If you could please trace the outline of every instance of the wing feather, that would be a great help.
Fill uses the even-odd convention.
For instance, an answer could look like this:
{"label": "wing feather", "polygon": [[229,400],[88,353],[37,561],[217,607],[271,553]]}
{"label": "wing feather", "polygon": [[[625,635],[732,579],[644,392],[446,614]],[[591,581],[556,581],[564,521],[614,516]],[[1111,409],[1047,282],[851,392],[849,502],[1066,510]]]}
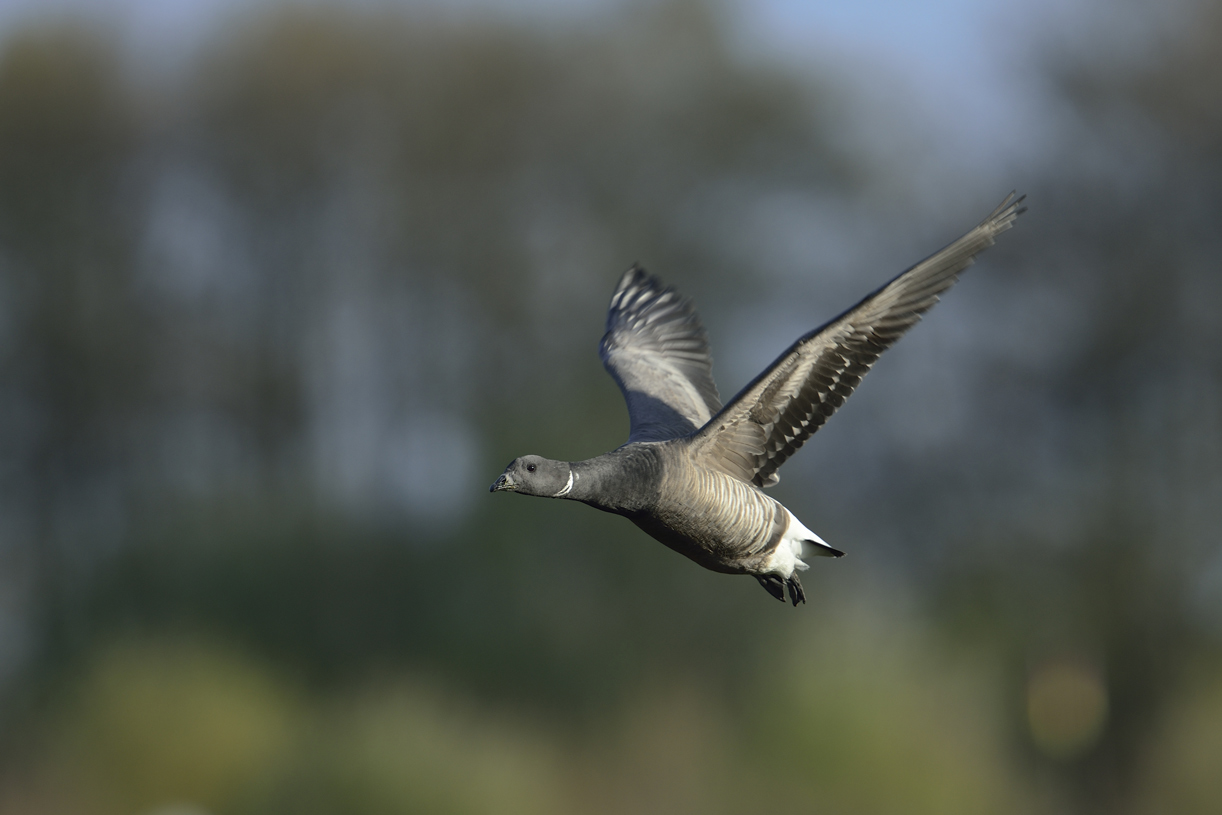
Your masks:
{"label": "wing feather", "polygon": [[619,385],[627,403],[631,425],[629,441],[655,441],[691,434],[706,423],[722,406],[712,375],[712,362],[705,330],[691,302],[635,264],[621,278],[609,307],[606,332],[600,344],[600,355],[607,370]]}
{"label": "wing feather", "polygon": [[[698,432],[696,444],[702,463],[762,487],[776,483],[778,468],[845,402],[880,355],[921,318],[966,267],[1026,210],[1013,192],[984,221],[956,241],[908,269],[833,320],[801,337]],[[759,452],[745,452],[753,444]]]}

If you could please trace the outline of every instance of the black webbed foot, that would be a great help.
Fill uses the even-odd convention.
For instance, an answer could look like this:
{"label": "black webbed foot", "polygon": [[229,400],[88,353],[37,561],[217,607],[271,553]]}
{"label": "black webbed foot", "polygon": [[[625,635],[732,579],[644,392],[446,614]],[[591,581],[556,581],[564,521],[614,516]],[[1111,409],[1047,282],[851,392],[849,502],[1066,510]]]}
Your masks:
{"label": "black webbed foot", "polygon": [[804,591],[796,573],[786,581],[789,591],[789,595],[793,605],[795,607],[800,603],[806,603]]}
{"label": "black webbed foot", "polygon": [[777,575],[773,574],[766,574],[764,575],[754,575],[759,582],[765,589],[771,595],[782,602],[785,600],[784,591],[785,582]]}

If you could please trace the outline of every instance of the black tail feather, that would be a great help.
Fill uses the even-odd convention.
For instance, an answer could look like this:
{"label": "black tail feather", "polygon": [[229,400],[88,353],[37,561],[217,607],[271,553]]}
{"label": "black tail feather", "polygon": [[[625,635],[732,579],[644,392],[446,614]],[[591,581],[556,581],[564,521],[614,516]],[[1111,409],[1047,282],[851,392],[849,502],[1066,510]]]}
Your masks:
{"label": "black tail feather", "polygon": [[803,555],[822,556],[836,558],[843,557],[845,553],[821,541],[811,540],[805,540],[804,543],[809,544],[809,548],[804,551]]}

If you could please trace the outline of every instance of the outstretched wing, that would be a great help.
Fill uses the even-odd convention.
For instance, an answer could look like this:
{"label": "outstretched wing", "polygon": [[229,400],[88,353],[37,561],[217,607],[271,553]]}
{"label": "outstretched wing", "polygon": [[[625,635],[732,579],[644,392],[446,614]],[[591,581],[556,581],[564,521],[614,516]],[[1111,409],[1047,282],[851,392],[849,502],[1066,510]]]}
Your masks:
{"label": "outstretched wing", "polygon": [[1013,192],[982,223],[948,246],[907,270],[838,317],[802,337],[701,429],[694,445],[702,463],[760,486],[769,486],[776,481],[776,470],[842,405],[881,354],[921,318],[966,267],[1026,210]]}
{"label": "outstretched wing", "polygon": [[622,277],[610,303],[606,332],[600,344],[600,355],[607,370],[619,385],[627,403],[631,425],[629,441],[657,441],[690,434],[705,424],[722,406],[712,375],[712,364],[706,333],[691,302],[635,264]]}

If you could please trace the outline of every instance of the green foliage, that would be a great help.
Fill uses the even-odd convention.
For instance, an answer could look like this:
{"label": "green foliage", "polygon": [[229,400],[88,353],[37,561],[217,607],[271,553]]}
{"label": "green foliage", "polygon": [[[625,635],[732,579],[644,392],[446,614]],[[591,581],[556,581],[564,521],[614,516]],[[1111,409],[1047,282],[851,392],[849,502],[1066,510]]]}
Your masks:
{"label": "green foliage", "polygon": [[1222,753],[1222,690],[1217,681],[1218,671],[1215,667],[1201,675],[1208,678],[1206,684],[1193,683],[1192,689],[1175,700],[1157,735],[1148,745],[1149,763],[1138,787],[1134,811],[1141,813],[1206,813],[1215,808],[1222,795],[1222,785],[1217,772],[1217,759]]}
{"label": "green foliage", "polygon": [[54,734],[34,756],[35,810],[64,795],[82,813],[156,811],[169,806],[199,806],[216,813],[377,813],[584,812],[741,812],[765,797],[792,807],[844,813],[1023,812],[1022,792],[1007,775],[997,726],[975,670],[934,670],[926,634],[879,635],[890,623],[829,635],[812,629],[785,649],[785,672],[754,676],[749,703],[738,711],[699,674],[667,671],[663,680],[631,683],[626,697],[583,726],[558,722],[546,727],[470,699],[445,683],[391,673],[321,694],[305,692],[269,666],[213,639],[188,636],[129,637],[97,650],[56,706]]}
{"label": "green foliage", "polygon": [[298,699],[258,666],[224,648],[197,645],[189,641],[150,643],[132,640],[107,648],[81,677],[64,715],[64,763],[75,770],[74,785],[102,812],[138,812],[182,800],[220,809],[274,765],[300,736]]}
{"label": "green foliage", "polygon": [[894,619],[879,618],[843,629],[815,631],[778,680],[772,680],[754,694],[760,705],[753,752],[771,771],[811,799],[825,802],[825,811],[841,813],[963,813],[1028,811],[1031,794],[1011,775],[994,699],[987,698],[991,678],[963,662],[926,634]]}

